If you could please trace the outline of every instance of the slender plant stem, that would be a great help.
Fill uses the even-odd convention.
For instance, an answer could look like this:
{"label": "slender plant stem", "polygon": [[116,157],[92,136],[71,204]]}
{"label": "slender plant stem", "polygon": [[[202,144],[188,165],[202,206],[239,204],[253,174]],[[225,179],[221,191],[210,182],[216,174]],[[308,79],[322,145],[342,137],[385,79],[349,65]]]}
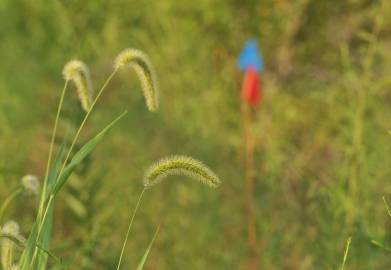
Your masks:
{"label": "slender plant stem", "polygon": [[55,138],[57,131],[58,124],[63,103],[69,80],[65,80],[65,83],[63,88],[58,106],[54,125],[51,138],[48,157],[46,168],[45,176],[43,184],[43,186],[38,215],[38,220],[41,220],[42,210],[43,212],[44,203],[46,198],[46,194],[48,178],[52,160],[53,151]]}
{"label": "slender plant stem", "polygon": [[347,241],[346,247],[345,250],[342,264],[340,270],[344,270],[348,254],[351,241],[351,237],[349,237]]}
{"label": "slender plant stem", "polygon": [[[52,133],[47,163],[46,168],[44,181],[42,190],[41,195],[40,203],[38,211],[38,218],[39,232],[42,230],[43,224],[46,217],[46,212],[47,214],[48,206],[45,210],[45,213],[43,217],[42,216],[45,202],[46,198],[47,186],[48,178],[51,165],[54,145],[55,138],[57,131],[58,124],[62,107],[63,105],[64,99],[69,81],[70,80],[65,80],[64,86],[61,95],[57,110],[55,121]],[[35,248],[31,266],[34,264],[36,256],[38,251],[37,248]],[[37,241],[38,243],[39,239],[39,235],[41,234],[38,234]]]}
{"label": "slender plant stem", "polygon": [[142,197],[146,190],[144,187],[140,194],[136,205],[131,216],[127,231],[123,244],[117,267],[116,269],[119,270],[122,260],[125,249],[128,239],[131,228],[136,214],[139,208]]}
{"label": "slender plant stem", "polygon": [[[99,91],[92,104],[90,109],[86,114],[78,129],[74,138],[72,142],[69,150],[60,170],[57,177],[59,177],[62,173],[69,159],[76,142],[79,137],[81,132],[87,121],[97,102],[105,89],[114,76],[118,69],[116,67],[106,80],[103,85]],[[45,213],[40,222],[38,232],[37,239],[37,243],[39,243],[40,234],[42,230],[42,228],[46,218],[46,215],[50,207],[53,200],[53,196],[51,196],[46,206]],[[36,247],[35,249],[33,258],[31,266],[34,262],[37,254],[38,249]]]}
{"label": "slender plant stem", "polygon": [[[54,198],[52,194],[49,198],[47,205],[49,207],[46,207],[44,212],[43,215],[42,220],[45,221],[47,214],[52,203]],[[39,228],[37,236],[37,239],[39,239],[43,226],[43,221],[41,225]]]}
{"label": "slender plant stem", "polygon": [[1,206],[0,211],[0,225],[4,213],[7,208],[12,201],[21,193],[22,189],[20,188],[16,190],[7,197]]}
{"label": "slender plant stem", "polygon": [[255,201],[254,197],[255,187],[254,162],[254,140],[251,128],[252,124],[251,109],[243,100],[241,107],[241,109],[243,124],[243,135],[245,151],[245,181],[246,179],[245,188],[245,207],[247,223],[247,238],[249,251],[248,256],[248,269],[253,270],[258,269],[258,258],[259,256],[257,248],[256,220],[255,211]]}
{"label": "slender plant stem", "polygon": [[62,167],[58,175],[59,176],[61,175],[69,159],[75,145],[79,137],[81,132],[90,116],[97,102],[104,91],[118,70],[117,68],[113,70],[113,71],[109,76],[98,93],[93,102],[90,109],[86,114],[80,125],[72,142],[70,148],[64,161],[62,165]]}

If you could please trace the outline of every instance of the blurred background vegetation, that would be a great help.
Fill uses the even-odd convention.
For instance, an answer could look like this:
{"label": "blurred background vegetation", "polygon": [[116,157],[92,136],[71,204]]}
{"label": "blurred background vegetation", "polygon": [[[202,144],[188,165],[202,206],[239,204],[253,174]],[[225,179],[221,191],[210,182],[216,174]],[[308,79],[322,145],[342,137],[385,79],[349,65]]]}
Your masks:
{"label": "blurred background vegetation", "polygon": [[[246,0],[152,1],[0,0],[0,196],[2,200],[19,185],[21,176],[30,173],[43,177],[52,125],[63,81],[61,71],[64,63],[73,58],[80,58],[90,66],[95,89],[99,89],[111,70],[114,57],[125,47],[135,47],[147,52],[156,68],[161,90],[161,108],[156,114],[150,114],[145,107],[136,74],[122,71],[110,85],[82,136],[81,143],[94,134],[125,108],[129,110],[128,115],[72,178],[56,204],[53,250],[70,269],[113,269],[117,261],[130,212],[136,202],[145,168],[160,157],[172,154],[187,154],[204,161],[220,175],[224,183],[216,192],[181,178],[167,182],[149,191],[137,216],[126,253],[124,269],[134,269],[158,224],[163,226],[148,260],[147,269],[244,269],[247,251],[245,217],[243,207],[243,144],[239,94],[242,76],[234,65],[245,39],[252,37],[258,41],[265,59],[263,79],[264,100],[255,113],[253,131],[255,135],[256,199],[257,227],[261,269],[336,269],[341,262],[347,237],[353,236],[346,269],[391,269],[391,254],[371,244],[372,239],[391,247],[391,220],[387,215],[382,199],[383,194],[391,202],[391,139],[389,135],[391,108],[391,2],[372,0],[291,0],[267,1]],[[68,91],[58,141],[72,136],[83,115],[74,91]],[[21,196],[6,214],[7,219],[14,219],[21,224],[23,233],[27,236],[35,215],[37,200]]]}

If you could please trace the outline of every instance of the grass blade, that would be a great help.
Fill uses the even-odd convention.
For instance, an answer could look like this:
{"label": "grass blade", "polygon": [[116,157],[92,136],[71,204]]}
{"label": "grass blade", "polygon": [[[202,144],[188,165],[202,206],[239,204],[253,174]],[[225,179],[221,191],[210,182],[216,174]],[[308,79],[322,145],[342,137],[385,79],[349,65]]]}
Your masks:
{"label": "grass blade", "polygon": [[111,129],[128,111],[124,111],[124,112],[103,129],[103,130],[85,144],[74,156],[70,162],[65,168],[52,189],[51,196],[55,196],[61,189],[78,164],[96,147],[98,143],[100,143],[105,136]]}
{"label": "grass blade", "polygon": [[[51,171],[48,180],[48,185],[47,194],[42,194],[47,201],[50,196],[54,197],[61,189],[78,164],[90,153],[112,128],[126,113],[126,111],[114,120],[99,133],[85,144],[74,156],[56,182],[56,176],[60,168],[63,155],[63,147],[61,150],[61,155],[56,156],[55,166]],[[53,219],[53,205],[47,205],[46,215],[41,228],[37,226],[38,222],[36,221],[31,232],[21,259],[19,265],[21,270],[30,269],[30,263],[34,255],[34,251],[36,252],[38,241],[39,240],[39,246],[44,249],[48,250],[51,236],[51,231]],[[39,256],[36,262],[37,270],[45,269],[48,257],[45,253],[43,256]],[[40,239],[37,238],[40,233]],[[38,251],[42,251],[39,248]]]}
{"label": "grass blade", "polygon": [[[30,267],[30,263],[32,259],[36,246],[38,230],[38,220],[36,220],[32,227],[29,237],[26,242],[26,245],[22,254],[21,258],[19,262],[19,270],[28,270]],[[47,196],[49,190],[53,187],[56,177],[58,171],[61,165],[64,156],[65,142],[63,142],[54,160],[54,167],[50,170],[48,178],[46,193],[41,195],[41,201]],[[45,223],[43,228],[44,230],[43,238],[43,242],[41,245],[42,249],[48,249],[49,244],[48,244],[51,233],[52,219],[51,209],[49,209],[48,218]],[[38,264],[42,266],[43,262],[38,260]],[[43,258],[44,262],[47,259]]]}
{"label": "grass blade", "polygon": [[385,196],[382,197],[382,198],[386,208],[388,214],[391,218],[391,211],[389,206],[385,198]]}
{"label": "grass blade", "polygon": [[143,269],[147,258],[149,254],[155,240],[160,229],[160,225],[159,225],[151,241],[142,258],[137,268],[137,270],[141,270]]}
{"label": "grass blade", "polygon": [[351,237],[349,237],[347,241],[346,247],[345,250],[342,264],[340,270],[344,270],[345,268],[345,266],[348,254],[351,241]]}
{"label": "grass blade", "polygon": [[381,243],[375,240],[371,240],[371,243],[376,246],[388,252],[391,252],[391,248],[385,246]]}

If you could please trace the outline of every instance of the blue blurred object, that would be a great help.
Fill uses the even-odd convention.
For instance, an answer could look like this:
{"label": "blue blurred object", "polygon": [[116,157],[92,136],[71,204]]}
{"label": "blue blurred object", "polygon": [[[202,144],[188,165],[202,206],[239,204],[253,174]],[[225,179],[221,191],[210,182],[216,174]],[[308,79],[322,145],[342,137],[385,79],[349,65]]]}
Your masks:
{"label": "blue blurred object", "polygon": [[254,40],[247,40],[242,51],[241,52],[238,58],[237,63],[238,66],[241,71],[245,71],[247,68],[251,67],[255,68],[256,71],[259,72],[263,71],[263,62],[262,57],[257,47],[257,42]]}

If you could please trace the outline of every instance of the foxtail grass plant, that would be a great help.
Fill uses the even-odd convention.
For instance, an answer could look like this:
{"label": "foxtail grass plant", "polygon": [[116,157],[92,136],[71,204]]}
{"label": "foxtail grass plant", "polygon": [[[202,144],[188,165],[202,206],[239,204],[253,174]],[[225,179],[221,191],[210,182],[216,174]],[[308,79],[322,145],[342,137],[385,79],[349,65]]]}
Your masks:
{"label": "foxtail grass plant", "polygon": [[[156,111],[158,107],[158,93],[157,82],[153,67],[147,55],[140,50],[132,49],[126,49],[117,56],[114,62],[114,68],[93,99],[92,86],[89,70],[81,60],[72,60],[63,67],[64,85],[60,96],[50,141],[48,158],[42,188],[36,176],[26,175],[21,179],[22,186],[9,196],[0,208],[0,220],[5,210],[15,197],[23,191],[29,194],[36,194],[40,193],[40,197],[36,219],[26,240],[20,238],[18,226],[13,226],[15,233],[10,234],[7,226],[3,227],[1,237],[7,239],[2,242],[2,254],[4,254],[4,261],[2,257],[3,268],[7,269],[30,270],[43,270],[47,268],[49,256],[59,261],[50,251],[50,246],[53,221],[53,204],[58,194],[76,168],[97,146],[107,136],[109,132],[128,111],[125,111],[84,144],[77,152],[73,153],[74,147],[85,125],[98,101],[118,70],[128,66],[134,69],[141,82],[142,90],[147,108],[151,111]],[[136,205],[131,215],[127,231],[117,265],[118,270],[121,265],[126,245],[133,222],[145,191],[171,175],[184,175],[196,180],[210,187],[216,187],[221,183],[217,175],[203,163],[192,158],[184,156],[174,156],[160,160],[149,168],[145,175],[143,188],[140,194]],[[75,84],[82,108],[86,112],[75,134],[67,151],[65,151],[65,141],[58,149],[54,156],[54,143],[61,117],[61,113],[68,86],[71,81]],[[14,244],[19,243],[23,250],[16,266],[14,263],[13,250],[9,240],[13,240]],[[159,229],[158,228],[141,260],[137,269],[142,269]]]}
{"label": "foxtail grass plant", "polygon": [[210,169],[206,165],[199,161],[187,156],[175,155],[171,157],[161,159],[147,169],[143,182],[144,186],[140,194],[130,219],[127,231],[116,270],[120,268],[124,252],[135,216],[139,208],[143,195],[147,189],[161,182],[169,176],[176,175],[183,175],[188,177],[210,187],[215,188],[221,184],[219,177]]}
{"label": "foxtail grass plant", "polygon": [[[155,77],[152,65],[149,60],[146,54],[139,50],[135,49],[125,49],[120,53],[116,56],[114,63],[114,69],[108,77],[97,94],[85,116],[82,121],[71,144],[70,148],[63,164],[59,174],[61,174],[63,171],[77,140],[89,117],[93,109],[103,93],[119,69],[123,68],[125,66],[134,64],[133,67],[138,66],[138,68],[136,68],[136,72],[140,79],[142,83],[142,87],[145,98],[146,105],[150,111],[155,111],[158,107],[158,98],[157,81]],[[153,89],[153,91],[146,91],[146,85],[149,89]],[[128,52],[138,52],[133,54]],[[66,82],[68,81],[66,76],[65,78]],[[150,78],[147,80],[144,78]]]}

